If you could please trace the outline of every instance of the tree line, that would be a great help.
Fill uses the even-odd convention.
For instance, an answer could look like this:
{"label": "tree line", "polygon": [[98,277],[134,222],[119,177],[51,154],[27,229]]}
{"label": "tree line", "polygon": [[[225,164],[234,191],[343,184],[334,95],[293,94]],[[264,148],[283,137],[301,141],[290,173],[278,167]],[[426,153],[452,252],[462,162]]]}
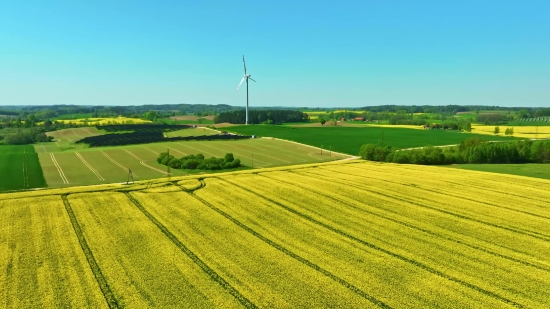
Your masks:
{"label": "tree line", "polygon": [[542,141],[520,140],[509,142],[492,142],[479,138],[472,138],[464,141],[457,147],[442,148],[430,146],[424,147],[420,149],[406,150],[400,150],[394,149],[390,146],[384,146],[373,144],[366,144],[361,147],[359,155],[366,160],[406,164],[435,165],[462,164],[499,164],[522,163],[550,163],[550,141]]}
{"label": "tree line", "polygon": [[[249,124],[280,124],[286,122],[309,122],[309,116],[305,113],[295,110],[249,110]],[[214,118],[214,123],[220,123],[245,124],[246,116],[246,110],[238,110],[221,113]]]}
{"label": "tree line", "polygon": [[210,157],[212,158],[205,158],[203,154],[191,155],[187,155],[181,158],[177,158],[167,152],[162,152],[157,159],[157,162],[175,169],[190,169],[211,170],[215,170],[230,169],[240,167],[241,163],[240,159],[235,159],[232,153],[228,153],[222,158]]}

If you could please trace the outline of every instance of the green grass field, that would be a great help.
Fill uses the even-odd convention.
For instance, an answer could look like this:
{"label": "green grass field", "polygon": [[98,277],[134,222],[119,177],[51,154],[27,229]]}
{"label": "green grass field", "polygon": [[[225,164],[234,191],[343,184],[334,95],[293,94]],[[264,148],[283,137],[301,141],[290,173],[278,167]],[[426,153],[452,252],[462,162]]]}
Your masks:
{"label": "green grass field", "polygon": [[37,153],[32,145],[0,145],[0,191],[40,188],[46,187],[46,183],[42,172]]}
{"label": "green grass field", "polygon": [[539,178],[546,179],[550,179],[550,164],[461,164],[459,165],[452,165],[447,167],[453,168],[471,170],[489,172],[496,173],[517,175],[522,176]]}
{"label": "green grass field", "polygon": [[297,127],[266,125],[250,125],[248,126],[239,126],[227,127],[227,131],[250,135],[265,136],[280,138],[298,142],[327,149],[331,147],[333,151],[345,153],[352,155],[357,155],[361,146],[368,143],[390,145],[398,149],[405,148],[420,147],[430,145],[436,146],[441,145],[450,145],[457,144],[468,138],[475,137],[489,138],[491,140],[511,140],[511,138],[498,136],[493,137],[489,137],[481,135],[441,130],[425,130],[401,128],[382,128],[374,126],[356,127]]}
{"label": "green grass field", "polygon": [[[345,158],[345,156],[324,152],[321,156],[321,151],[314,148],[289,142],[272,139],[254,139],[234,141],[190,141],[168,142],[112,147],[91,147],[73,142],[86,136],[102,134],[94,128],[77,128],[57,131],[50,134],[55,137],[54,142],[36,144],[35,149],[38,154],[45,178],[49,187],[58,187],[123,182],[128,181],[128,169],[131,169],[135,180],[153,179],[167,176],[167,167],[155,162],[160,153],[168,151],[176,157],[182,157],[186,155],[202,153],[206,157],[222,157],[229,152],[233,153],[236,158],[240,159],[245,168],[258,168],[328,161]],[[214,130],[197,128],[177,131],[167,133],[168,136],[182,136],[212,134],[219,134]],[[181,176],[202,171],[188,171],[171,169],[172,176]]]}
{"label": "green grass field", "polygon": [[165,135],[166,137],[191,136],[213,135],[220,134],[220,132],[218,131],[207,128],[197,127],[199,128],[193,128],[174,131],[170,132],[166,132]]}

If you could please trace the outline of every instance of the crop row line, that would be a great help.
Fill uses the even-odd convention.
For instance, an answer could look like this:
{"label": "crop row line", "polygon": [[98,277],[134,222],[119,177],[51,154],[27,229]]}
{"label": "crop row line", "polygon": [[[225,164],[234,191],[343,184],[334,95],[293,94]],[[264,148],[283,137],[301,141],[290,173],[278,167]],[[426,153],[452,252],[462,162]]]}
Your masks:
{"label": "crop row line", "polygon": [[[503,183],[498,181],[484,179],[481,186],[479,181],[466,176],[462,176],[452,175],[452,180],[448,179],[438,179],[439,183],[443,182],[460,186],[464,186],[465,183],[468,183],[468,186],[477,188],[478,189],[495,193],[509,195],[521,198],[523,200],[527,199],[539,202],[547,202],[547,199],[541,199],[529,196],[528,194],[522,196],[513,193],[509,191],[504,192],[500,190],[494,189],[499,187]],[[383,171],[377,169],[376,172],[381,172],[402,177],[411,177],[401,173],[397,172],[393,172],[392,173],[393,169],[387,169]],[[427,180],[432,178],[427,175],[429,174],[434,175],[434,177],[439,174],[429,170],[423,170],[422,173],[426,176]],[[418,172],[418,170],[407,166],[403,166],[402,168],[409,171]],[[527,188],[534,189],[540,189],[537,187],[524,186]],[[498,175],[505,176],[500,174]]]}
{"label": "crop row line", "polygon": [[162,170],[156,168],[149,165],[148,165],[138,157],[134,154],[128,150],[126,149],[122,149],[126,152],[139,161],[140,164],[150,169],[154,170],[163,174],[168,175],[168,173]]}
{"label": "crop row line", "polygon": [[[339,181],[334,178],[326,179],[325,174],[319,174],[315,172],[309,172],[301,171],[299,172],[295,171],[291,172],[306,176],[316,177],[317,180],[324,181],[329,183],[334,184],[334,183],[344,185],[348,187],[353,188],[360,190],[364,192],[365,190],[372,195],[378,195],[387,198],[391,200],[397,200],[392,196],[386,195],[371,191],[367,188],[359,186],[358,187],[355,183],[351,183],[343,180]],[[517,253],[529,255],[531,256],[530,254],[520,251],[515,248],[511,247],[503,246],[499,244],[491,244],[497,246],[498,246]],[[383,211],[392,213],[396,215],[401,215],[400,213],[390,210],[392,209],[383,208],[373,205],[371,205]],[[414,205],[419,205],[408,200],[398,200],[399,201],[407,203],[410,203]],[[465,235],[460,233],[458,234]]]}
{"label": "crop row line", "polygon": [[69,183],[62,169],[56,160],[56,159],[53,153],[50,153],[50,156],[59,173],[61,178],[62,178],[63,183],[68,184],[70,184]]}
{"label": "crop row line", "polygon": [[[113,159],[106,153],[104,151],[100,150],[101,153],[109,160],[116,165],[122,169],[126,172],[128,173],[130,170],[119,163],[117,162]],[[138,175],[132,172],[132,175],[136,177],[140,177]]]}
{"label": "crop row line", "polygon": [[[226,146],[238,150],[236,151],[231,151],[234,153],[238,155],[238,156],[247,157],[248,159],[246,151],[243,150],[234,146]],[[261,163],[255,165],[259,167],[264,167],[272,165],[268,163],[257,158],[255,159],[256,163]],[[223,153],[223,150],[220,149],[209,145],[204,144],[203,146],[214,149]],[[189,147],[193,149],[197,150],[196,148],[192,148],[193,147],[187,146]],[[250,152],[249,154],[254,154]]]}
{"label": "crop row line", "polygon": [[382,308],[392,308],[392,307],[371,295],[368,294],[352,284],[314,263],[287,249],[281,245],[267,238],[244,224],[227,213],[198,196],[189,192],[183,188],[179,187],[185,192],[188,193],[206,206],[215,211],[238,226],[254,236],[272,247],[296,260],[305,265],[319,272],[345,287],[355,293]]}
{"label": "crop row line", "polygon": [[[550,217],[537,214],[517,209],[483,201],[481,201],[471,198],[469,198],[463,195],[459,195],[453,194],[447,191],[444,194],[447,195],[462,199],[498,208],[521,213],[537,217],[539,218],[550,219]],[[402,184],[378,177],[374,176],[373,174],[369,174],[369,177],[374,179],[391,183],[396,184],[405,185],[407,184]],[[423,190],[438,194],[443,194],[441,192],[423,186],[421,187],[417,187]],[[352,176],[358,176],[355,174],[347,173],[343,171],[339,171],[340,174]],[[502,192],[494,191],[489,190],[484,187],[478,188],[482,190],[492,191],[491,192],[503,194]],[[460,184],[449,181],[443,181],[446,183],[460,185]],[[403,176],[401,175],[394,174],[390,172],[388,173],[397,176]],[[476,187],[475,186],[468,184],[472,187]],[[534,201],[539,201],[538,199]]]}
{"label": "crop row line", "polygon": [[[419,227],[409,223],[362,208],[340,199],[336,199],[329,195],[324,194],[321,190],[316,190],[315,193],[322,197],[337,203],[345,205],[354,210],[378,217],[409,228],[443,239],[489,254],[518,263],[546,271],[550,271],[550,268],[549,268],[534,264],[499,253],[480,246],[471,244],[467,242],[448,236],[443,235],[427,229]],[[263,175],[257,175],[260,177],[264,177],[274,181],[296,186],[307,190],[311,190],[295,183],[291,183],[283,180],[273,178]],[[328,181],[319,176],[318,180]],[[348,198],[358,201],[352,197]]]}
{"label": "crop row line", "polygon": [[74,153],[78,156],[77,157],[82,161],[82,163],[86,166],[97,176],[99,180],[104,181],[106,180],[85,160],[82,156],[82,155],[77,152]]}
{"label": "crop row line", "polygon": [[[499,180],[493,180],[488,177],[484,177],[484,183],[488,185],[490,189],[492,187],[497,187],[501,184],[503,179],[511,179],[508,177],[512,175],[496,174]],[[453,178],[457,178],[460,180],[464,180],[471,181],[472,177],[469,175],[461,175],[458,173],[453,173]],[[418,172],[418,166],[411,166],[401,165],[403,169],[411,171]],[[524,188],[535,189],[539,189],[538,185],[532,185],[528,183],[524,183]],[[434,175],[435,176],[440,174],[431,170],[423,170],[423,173]],[[540,181],[535,179],[534,179],[531,181]],[[542,181],[544,180],[539,180]]]}
{"label": "crop row line", "polygon": [[[298,216],[315,224],[325,228],[333,232],[373,249],[418,267],[427,271],[430,273],[472,289],[503,302],[510,304],[516,307],[522,308],[522,305],[510,299],[504,297],[495,293],[444,273],[425,264],[383,248],[354,236],[346,232],[336,228],[330,225],[317,220],[308,215],[307,215],[269,198],[263,195],[261,195],[255,192],[250,192],[253,194]],[[224,181],[243,190],[247,190],[247,189],[238,184],[225,179],[221,179]]]}
{"label": "crop row line", "polygon": [[[362,190],[368,190],[370,193],[387,197],[388,198],[415,205],[420,207],[429,209],[463,219],[494,227],[497,228],[524,235],[546,241],[550,241],[550,237],[544,234],[516,227],[510,227],[478,219],[476,219],[466,215],[460,214],[440,208],[432,206],[426,205],[392,195],[387,194],[377,191],[372,191],[369,189],[363,187],[357,186],[351,183],[347,182],[341,183]],[[381,180],[384,182],[395,184],[395,183],[385,180]]]}
{"label": "crop row line", "polygon": [[160,229],[162,233],[166,236],[185,254],[208,275],[223,288],[247,308],[258,308],[254,304],[243,295],[211,268],[184,244],[160,222],[150,213],[144,208],[139,201],[132,196],[129,192],[125,192],[125,194],[130,201],[153,223]]}
{"label": "crop row line", "polygon": [[23,181],[24,183],[23,187],[25,188],[29,188],[28,173],[28,165],[27,160],[26,149],[24,149],[24,153],[23,168]]}
{"label": "crop row line", "polygon": [[120,308],[116,298],[101,270],[93,254],[91,249],[88,244],[76,217],[68,200],[66,195],[61,195],[66,211],[69,217],[74,230],[85,256],[91,269],[108,304],[109,308]]}

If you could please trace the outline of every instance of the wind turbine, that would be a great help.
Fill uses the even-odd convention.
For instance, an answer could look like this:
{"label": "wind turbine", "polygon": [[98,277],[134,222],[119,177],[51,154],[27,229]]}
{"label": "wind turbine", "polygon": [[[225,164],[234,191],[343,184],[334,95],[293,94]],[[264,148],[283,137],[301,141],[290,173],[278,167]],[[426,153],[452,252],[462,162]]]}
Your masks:
{"label": "wind turbine", "polygon": [[244,57],[244,54],[243,56],[244,74],[243,78],[242,79],[237,88],[237,91],[245,79],[246,81],[246,91],[247,95],[246,112],[246,119],[245,124],[248,124],[249,115],[248,110],[249,103],[248,92],[248,81],[249,79],[255,82],[257,82],[253,79],[252,79],[250,74],[247,75],[246,69],[246,65]]}

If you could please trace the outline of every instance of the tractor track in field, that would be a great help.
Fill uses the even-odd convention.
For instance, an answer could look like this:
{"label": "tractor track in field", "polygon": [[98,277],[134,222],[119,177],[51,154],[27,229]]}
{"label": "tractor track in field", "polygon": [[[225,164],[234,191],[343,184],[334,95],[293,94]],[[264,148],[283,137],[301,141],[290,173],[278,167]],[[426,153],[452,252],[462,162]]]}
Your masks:
{"label": "tractor track in field", "polygon": [[57,169],[62,180],[64,184],[69,184],[69,182],[64,173],[62,169],[58,163],[53,153],[50,153],[50,158],[51,156],[52,161]]}
{"label": "tractor track in field", "polygon": [[138,160],[140,164],[148,168],[156,171],[161,173],[165,175],[168,175],[169,173],[165,171],[158,169],[152,166],[148,165],[142,160],[134,154],[128,150],[126,149],[122,149],[126,152],[133,157]]}
{"label": "tractor track in field", "polygon": [[250,301],[221,276],[194,253],[184,244],[159,221],[150,213],[141,204],[129,191],[124,193],[127,197],[150,221],[157,226],[166,237],[179,249],[185,254],[209,276],[230,294],[236,298],[241,304],[247,308],[257,308],[257,306]]}
{"label": "tractor track in field", "polygon": [[[430,192],[437,194],[442,194],[453,197],[466,200],[477,203],[498,208],[533,216],[539,218],[550,219],[550,216],[545,216],[525,211],[510,207],[506,207],[495,203],[491,203],[470,198],[463,195],[458,195],[447,192],[443,193],[436,190],[430,189],[426,187],[420,186],[412,186],[415,188]],[[369,178],[381,181],[388,182],[398,185],[408,186],[411,187],[411,184],[404,184],[396,182],[391,181],[384,178],[378,177],[372,174],[369,174]],[[477,189],[490,191],[494,193],[501,194],[509,194],[506,193],[494,191],[473,185],[468,185],[474,187]],[[346,172],[339,170],[338,173],[340,174],[357,177],[357,174],[346,173]],[[462,185],[462,184],[449,181],[445,181],[446,184]],[[534,201],[543,202],[537,199],[530,199]],[[399,174],[389,174],[396,176],[400,176]]]}
{"label": "tractor track in field", "polygon": [[28,169],[28,165],[27,158],[26,149],[24,149],[24,153],[23,168],[23,187],[27,189],[29,188]]}
{"label": "tractor track in field", "polygon": [[[532,237],[537,239],[546,241],[550,241],[550,236],[536,232],[523,229],[522,228],[512,227],[502,225],[474,218],[470,216],[460,214],[447,210],[432,206],[426,205],[407,199],[388,194],[378,191],[369,191],[369,193],[381,196],[414,205],[423,208],[430,209],[434,211],[446,214],[450,216],[474,222],[519,234]],[[365,190],[366,188],[358,186],[351,182],[347,182],[341,179],[339,181],[333,178],[329,181],[352,187],[361,190]],[[306,173],[314,175],[317,177],[323,177],[317,173],[306,172]],[[392,182],[386,181],[393,184],[396,184]]]}
{"label": "tractor track in field", "polygon": [[[192,192],[180,186],[179,186],[181,190],[192,196],[207,207],[221,215],[255,237],[272,247],[299,262],[326,276],[341,285],[358,295],[371,302],[381,308],[393,308],[382,301],[367,293],[345,280],[339,277],[327,270],[289,250],[283,246],[262,235],[222,210],[218,208],[194,193],[197,189]],[[202,186],[199,189],[206,187],[205,181],[201,179]],[[218,179],[220,178],[214,177],[212,177]]]}
{"label": "tractor track in field", "polygon": [[[246,155],[248,154],[252,154],[252,159],[254,153],[250,152],[248,153],[245,151],[234,146],[227,146],[227,144],[220,144],[233,149],[235,149],[238,151],[233,151],[231,152],[241,157],[239,159],[244,160],[241,158],[245,158],[247,159],[251,158]],[[255,161],[261,164],[256,164],[256,166],[261,168],[264,167],[268,167],[274,165],[261,160],[256,159],[252,161]],[[224,152],[224,151],[218,148],[214,147],[210,145],[202,145],[213,149],[222,153]]]}
{"label": "tractor track in field", "polygon": [[76,155],[89,170],[93,172],[100,181],[105,181],[105,179],[86,161],[80,153],[76,152],[75,153]]}
{"label": "tractor track in field", "polygon": [[258,193],[251,191],[244,187],[229,180],[217,178],[229,184],[251,193],[262,199],[271,203],[310,222],[325,228],[326,229],[367,247],[420,268],[430,273],[486,295],[500,301],[515,306],[513,307],[523,308],[523,305],[496,293],[482,288],[470,283],[442,272],[425,264],[393,252],[389,250],[361,239],[339,229],[315,219],[312,217]]}
{"label": "tractor track in field", "polygon": [[[366,188],[360,187],[354,184],[343,181],[339,181],[332,179],[326,179],[325,175],[320,175],[316,173],[312,172],[293,172],[307,177],[310,175],[317,177],[318,180],[333,184],[335,183],[357,189],[365,192]],[[533,257],[536,257],[528,253],[517,250],[516,248],[504,246],[500,244],[496,243],[489,243],[492,245],[508,250]],[[395,200],[393,196],[377,194],[371,191],[367,191],[373,196],[380,196],[376,198],[387,198],[390,200]],[[401,215],[400,213],[390,210],[392,209],[382,208],[373,206],[382,211],[393,213],[395,215]],[[469,236],[466,234],[458,233],[459,235]],[[458,232],[451,231],[453,234]],[[408,203],[408,200],[403,202]],[[484,242],[484,240],[480,240]],[[356,199],[353,200],[357,201]]]}
{"label": "tractor track in field", "polygon": [[[545,271],[550,272],[550,268],[527,262],[523,260],[508,256],[477,245],[474,245],[459,239],[452,237],[443,235],[433,231],[413,225],[413,224],[373,212],[366,209],[342,200],[335,199],[331,196],[327,195],[320,191],[313,191],[318,195],[323,197],[336,203],[342,204],[354,210],[370,215],[387,220],[405,227],[419,231],[423,233],[443,239],[458,244],[463,245],[472,249],[476,250],[501,258],[530,267]],[[311,190],[311,189],[295,183],[287,182],[283,180],[272,178],[268,176],[258,174],[259,177],[265,177],[271,180],[291,185],[306,190]],[[320,181],[329,181],[318,177],[319,175],[315,175]],[[378,209],[381,211],[386,211],[383,209]],[[351,197],[349,198],[355,200]],[[357,202],[361,202],[356,200]]]}
{"label": "tractor track in field", "polygon": [[[119,163],[112,158],[106,153],[104,151],[100,150],[101,153],[110,161],[122,169],[127,173],[131,172],[130,171],[130,170]],[[132,171],[132,175],[136,177],[140,177],[138,175],[133,172]]]}
{"label": "tractor track in field", "polygon": [[91,249],[88,244],[76,217],[69,202],[66,193],[65,195],[61,195],[66,211],[69,217],[74,231],[94,276],[109,307],[113,309],[118,308],[123,308],[118,303],[117,299],[109,285],[98,264],[95,258]]}
{"label": "tractor track in field", "polygon": [[[470,178],[463,179],[468,182],[468,186],[476,188],[476,189],[490,192],[500,194],[504,194],[516,197],[523,199],[527,199],[538,202],[545,202],[547,201],[538,198],[534,198],[529,196],[523,196],[512,193],[513,192],[495,190],[495,188],[485,186],[481,186],[474,180]],[[463,186],[464,182],[458,182],[450,180],[445,180],[444,183],[451,184],[459,186]],[[393,175],[397,175],[402,176],[402,175],[397,174],[387,171],[383,173],[385,173]],[[437,175],[437,173],[430,172],[425,170],[426,175],[427,174]],[[491,181],[491,184],[494,184],[495,186],[500,185],[494,181]],[[529,187],[532,189],[536,189],[536,187]],[[490,182],[487,180],[486,184]],[[381,172],[380,170],[376,172]],[[415,169],[409,169],[414,170]]]}

